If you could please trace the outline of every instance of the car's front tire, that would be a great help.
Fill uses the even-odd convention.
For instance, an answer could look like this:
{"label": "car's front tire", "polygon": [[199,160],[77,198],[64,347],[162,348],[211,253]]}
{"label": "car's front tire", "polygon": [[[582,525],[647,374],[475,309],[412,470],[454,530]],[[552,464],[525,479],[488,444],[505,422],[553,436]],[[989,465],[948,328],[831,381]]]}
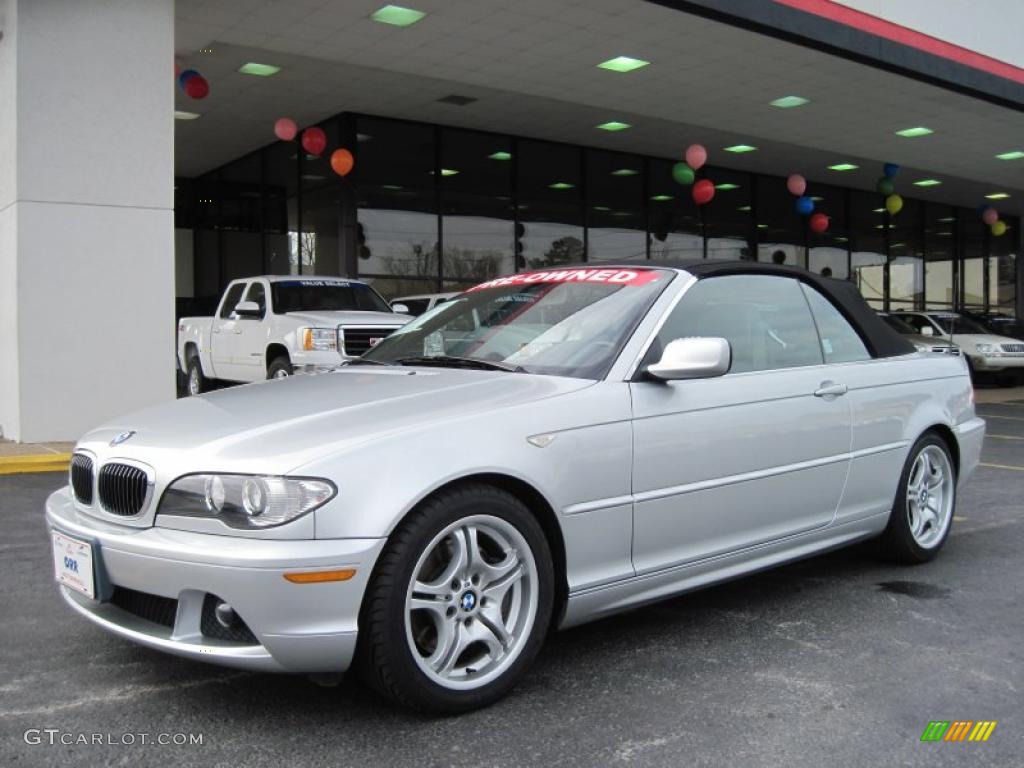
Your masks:
{"label": "car's front tire", "polygon": [[948,537],[955,511],[957,480],[954,465],[947,442],[935,432],[929,432],[922,436],[911,449],[901,475],[889,522],[879,541],[882,554],[888,558],[902,563],[915,564],[927,562],[936,556]]}
{"label": "car's front tire", "polygon": [[187,378],[186,389],[189,396],[196,396],[208,391],[212,388],[210,380],[204,374],[202,370],[202,366],[198,355],[192,355],[188,360],[186,374]]}
{"label": "car's front tire", "polygon": [[273,359],[268,367],[267,374],[267,379],[278,379],[287,378],[293,375],[293,367],[288,357],[283,355]]}
{"label": "car's front tire", "polygon": [[395,701],[432,714],[454,714],[489,705],[509,692],[534,660],[542,644],[552,614],[554,583],[552,556],[542,528],[524,504],[509,493],[489,485],[473,483],[445,490],[424,502],[394,532],[379,559],[365,597],[360,622],[359,670],[372,687]]}

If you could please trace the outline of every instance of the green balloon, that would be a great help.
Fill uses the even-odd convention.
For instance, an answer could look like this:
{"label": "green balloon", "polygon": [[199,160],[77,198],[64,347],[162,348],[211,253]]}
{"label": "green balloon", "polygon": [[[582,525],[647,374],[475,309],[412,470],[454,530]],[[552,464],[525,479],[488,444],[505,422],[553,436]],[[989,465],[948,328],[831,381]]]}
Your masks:
{"label": "green balloon", "polygon": [[695,176],[692,168],[684,162],[678,162],[672,166],[672,175],[674,180],[678,183],[684,185],[691,185],[694,181]]}
{"label": "green balloon", "polygon": [[894,194],[895,189],[894,181],[890,178],[883,176],[878,179],[876,186],[876,190],[881,194],[887,196]]}

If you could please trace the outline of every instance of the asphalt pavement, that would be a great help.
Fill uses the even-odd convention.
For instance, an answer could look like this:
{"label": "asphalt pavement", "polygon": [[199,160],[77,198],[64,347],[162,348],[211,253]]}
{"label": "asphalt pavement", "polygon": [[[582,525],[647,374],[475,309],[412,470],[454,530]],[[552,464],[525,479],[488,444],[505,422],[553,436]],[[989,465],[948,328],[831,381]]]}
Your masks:
{"label": "asphalt pavement", "polygon": [[[65,481],[61,474],[0,477],[0,517],[6,534],[0,540],[0,762],[9,766],[123,765],[228,766],[492,767],[549,766],[1023,766],[1024,750],[1024,399],[979,407],[989,429],[982,466],[962,493],[950,540],[936,562],[916,567],[896,567],[877,561],[861,548],[833,553],[554,635],[529,676],[510,698],[484,711],[449,719],[427,719],[385,703],[351,679],[329,688],[302,677],[245,673],[178,659],[111,637],[70,612],[57,596],[41,506],[47,494]],[[922,733],[931,720],[997,721],[988,742],[922,742]],[[152,742],[181,738],[202,742],[164,745]]]}

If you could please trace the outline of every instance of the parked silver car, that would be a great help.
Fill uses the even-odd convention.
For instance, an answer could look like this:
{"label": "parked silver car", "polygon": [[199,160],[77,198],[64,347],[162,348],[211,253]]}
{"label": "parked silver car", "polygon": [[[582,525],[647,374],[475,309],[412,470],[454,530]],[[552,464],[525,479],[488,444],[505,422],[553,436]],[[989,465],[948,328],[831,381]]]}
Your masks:
{"label": "parked silver car", "polygon": [[950,531],[957,489],[978,465],[985,423],[975,416],[971,386],[962,357],[919,354],[870,310],[851,285],[784,266],[704,262],[683,267],[632,265],[550,269],[492,280],[404,326],[357,361],[325,375],[259,383],[167,404],[117,420],[86,435],[75,448],[68,487],[54,493],[46,504],[60,593],[73,610],[116,635],[182,656],[255,670],[331,673],[355,665],[376,688],[399,702],[432,712],[457,712],[488,704],[505,694],[528,669],[550,627],[565,627],[825,550],[874,537],[894,559],[915,564],[934,558]]}

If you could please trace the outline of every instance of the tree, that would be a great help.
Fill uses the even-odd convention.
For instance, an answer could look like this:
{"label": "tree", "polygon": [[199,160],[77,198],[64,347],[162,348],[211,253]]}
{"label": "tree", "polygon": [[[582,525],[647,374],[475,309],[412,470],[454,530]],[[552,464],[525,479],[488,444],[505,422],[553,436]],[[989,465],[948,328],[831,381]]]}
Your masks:
{"label": "tree", "polygon": [[565,236],[552,242],[550,247],[541,259],[532,259],[528,261],[530,268],[543,268],[578,262],[582,261],[584,252],[583,242],[578,238],[573,236]]}

